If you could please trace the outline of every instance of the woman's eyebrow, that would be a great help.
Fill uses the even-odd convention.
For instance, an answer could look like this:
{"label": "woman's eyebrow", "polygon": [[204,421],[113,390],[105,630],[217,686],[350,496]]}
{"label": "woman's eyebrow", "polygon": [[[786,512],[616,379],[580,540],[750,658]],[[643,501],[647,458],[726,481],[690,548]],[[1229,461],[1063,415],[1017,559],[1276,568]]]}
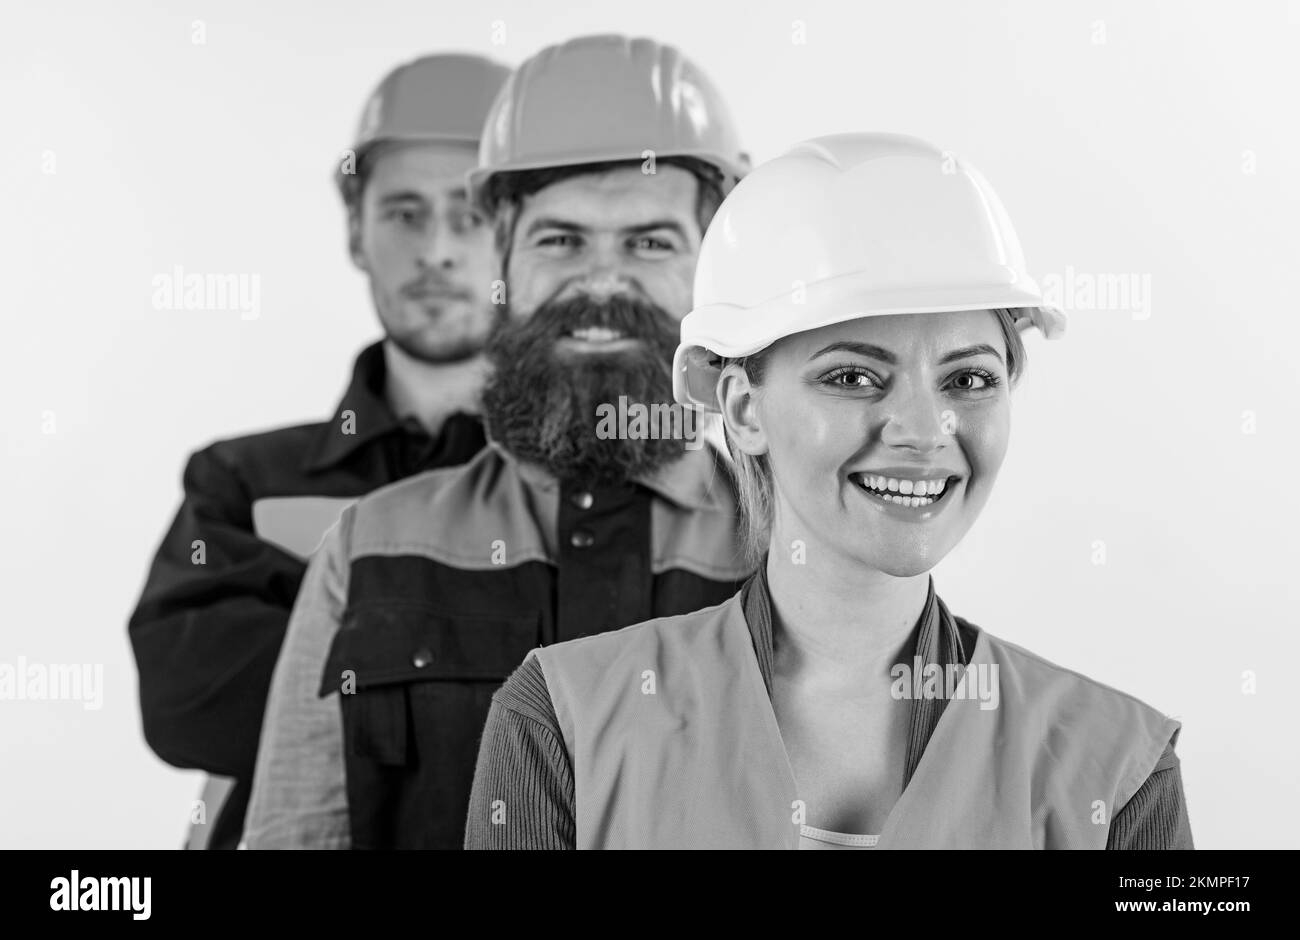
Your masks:
{"label": "woman's eyebrow", "polygon": [[889,351],[881,347],[861,342],[843,341],[836,341],[819,350],[809,358],[814,359],[827,353],[837,351],[848,351],[872,358],[891,364],[897,364],[897,357]]}
{"label": "woman's eyebrow", "polygon": [[1001,362],[1002,356],[997,349],[988,344],[977,344],[953,350],[938,361],[942,364],[982,354],[988,354],[994,356]]}

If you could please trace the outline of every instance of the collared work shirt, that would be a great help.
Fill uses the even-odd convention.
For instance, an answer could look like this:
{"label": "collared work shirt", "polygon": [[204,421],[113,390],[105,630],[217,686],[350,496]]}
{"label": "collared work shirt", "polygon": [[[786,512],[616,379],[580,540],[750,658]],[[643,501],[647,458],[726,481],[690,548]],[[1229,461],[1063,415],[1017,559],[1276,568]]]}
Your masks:
{"label": "collared work shirt", "polygon": [[167,763],[233,778],[234,786],[219,812],[208,806],[209,847],[234,848],[242,826],[270,679],[309,554],[346,504],[360,495],[419,471],[465,462],[486,442],[478,417],[454,413],[434,438],[411,419],[399,419],[384,401],[384,350],[379,342],[358,354],[349,386],[332,419],[218,442],[192,454],[184,471],[184,500],[158,551],[128,628],[137,665],[144,733],[149,746]]}
{"label": "collared work shirt", "polygon": [[494,691],[533,648],[721,602],[735,592],[752,570],[741,559],[734,488],[729,467],[710,445],[691,452],[651,476],[618,485],[588,487],[561,481],[491,444],[465,467],[422,474],[369,496],[349,509],[312,562],[291,622],[270,695],[245,838],[249,847],[460,848],[479,738]]}

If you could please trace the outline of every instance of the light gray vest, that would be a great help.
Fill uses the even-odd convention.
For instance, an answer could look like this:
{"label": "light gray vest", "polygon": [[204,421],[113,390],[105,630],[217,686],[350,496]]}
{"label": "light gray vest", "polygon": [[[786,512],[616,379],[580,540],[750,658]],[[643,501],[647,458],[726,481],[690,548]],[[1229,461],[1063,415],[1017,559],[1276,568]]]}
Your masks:
{"label": "light gray vest", "polygon": [[[716,607],[534,650],[545,676],[574,773],[577,848],[798,848],[802,815],[796,786],[738,596]],[[983,710],[977,697],[950,698],[912,778],[881,830],[877,848],[1105,848],[1110,821],[1145,781],[1181,725],[1135,698],[1048,662],[1019,647],[980,631],[968,668],[998,665],[999,707]]]}

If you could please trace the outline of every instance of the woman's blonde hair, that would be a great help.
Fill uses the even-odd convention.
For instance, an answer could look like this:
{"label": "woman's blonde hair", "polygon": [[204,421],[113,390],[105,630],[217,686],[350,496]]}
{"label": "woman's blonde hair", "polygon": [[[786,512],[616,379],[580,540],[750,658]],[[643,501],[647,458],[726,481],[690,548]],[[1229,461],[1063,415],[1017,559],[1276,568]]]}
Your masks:
{"label": "woman's blonde hair", "polygon": [[[743,452],[734,443],[732,434],[724,420],[724,430],[727,447],[732,458],[740,511],[742,545],[749,563],[757,566],[769,548],[774,508],[774,488],[770,462],[766,454],[750,455]],[[1010,382],[1013,388],[1025,370],[1026,352],[1012,313],[1007,309],[993,309],[1006,343],[1006,365]],[[747,357],[721,360],[721,367],[735,364],[743,370],[753,388],[760,388],[763,382],[771,346]]]}

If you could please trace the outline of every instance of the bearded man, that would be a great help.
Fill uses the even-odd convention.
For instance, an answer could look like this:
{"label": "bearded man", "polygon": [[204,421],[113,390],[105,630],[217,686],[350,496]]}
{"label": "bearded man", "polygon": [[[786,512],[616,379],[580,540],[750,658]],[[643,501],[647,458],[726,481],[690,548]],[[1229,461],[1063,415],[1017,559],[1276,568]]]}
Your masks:
{"label": "bearded man", "polygon": [[[545,49],[519,67],[488,114],[471,193],[493,218],[507,301],[506,315],[486,343],[491,373],[482,399],[489,446],[465,467],[429,472],[374,493],[346,511],[309,568],[275,675],[262,738],[246,840],[249,847],[461,848],[482,727],[495,691],[533,648],[719,603],[735,593],[750,573],[740,545],[735,492],[726,458],[679,435],[612,439],[596,433],[598,408],[624,399],[647,406],[672,404],[671,362],[681,318],[689,310],[697,252],[712,213],[749,166],[722,101],[705,76],[675,49],[650,40],[596,35]],[[530,721],[524,703],[514,720]]]}

